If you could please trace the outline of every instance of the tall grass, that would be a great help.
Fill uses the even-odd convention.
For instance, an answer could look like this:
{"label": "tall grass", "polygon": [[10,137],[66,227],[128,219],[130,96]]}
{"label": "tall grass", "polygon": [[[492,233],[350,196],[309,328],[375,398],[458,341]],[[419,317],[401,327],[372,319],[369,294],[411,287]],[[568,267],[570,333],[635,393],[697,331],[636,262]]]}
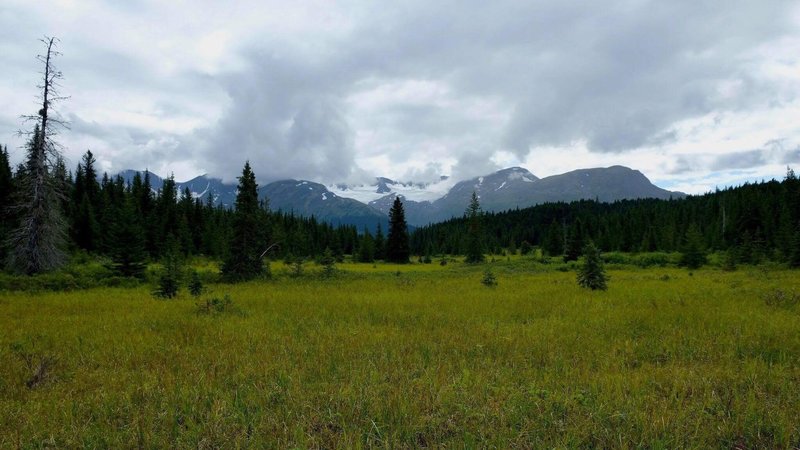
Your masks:
{"label": "tall grass", "polygon": [[[693,273],[669,268],[612,270],[607,292],[590,292],[577,287],[574,273],[545,270],[516,259],[492,265],[500,284],[490,289],[480,283],[484,267],[421,265],[404,266],[340,264],[335,279],[317,278],[311,266],[307,276],[292,279],[276,264],[274,280],[238,285],[211,285],[211,296],[231,295],[239,314],[200,314],[189,295],[170,301],[153,300],[147,288],[104,288],[64,293],[0,293],[0,447],[274,447],[510,447],[791,448],[800,442],[800,306],[769,301],[770,296],[800,291],[797,273],[779,270],[697,271]],[[44,360],[51,360],[42,381],[29,389],[26,384]]]}

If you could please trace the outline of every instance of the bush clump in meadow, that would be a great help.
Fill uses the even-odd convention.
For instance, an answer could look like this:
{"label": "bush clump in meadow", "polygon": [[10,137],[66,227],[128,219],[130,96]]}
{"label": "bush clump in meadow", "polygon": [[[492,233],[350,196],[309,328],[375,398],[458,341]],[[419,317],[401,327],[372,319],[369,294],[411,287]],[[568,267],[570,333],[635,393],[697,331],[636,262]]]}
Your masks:
{"label": "bush clump in meadow", "polygon": [[800,301],[800,294],[793,292],[787,292],[781,289],[777,289],[763,295],[764,302],[767,306],[788,309],[794,308]]}
{"label": "bush clump in meadow", "polygon": [[203,284],[197,271],[192,271],[192,273],[188,286],[189,293],[195,298],[199,298],[205,290]]}
{"label": "bush clump in meadow", "polygon": [[336,260],[330,248],[326,248],[320,260],[320,264],[323,268],[322,275],[327,278],[332,277],[335,273],[336,270],[335,267]]}
{"label": "bush clump in meadow", "polygon": [[179,257],[174,253],[170,252],[165,258],[163,268],[159,276],[156,289],[153,293],[154,296],[160,298],[172,298],[176,297],[179,291],[183,272],[182,264]]}
{"label": "bush clump in meadow", "polygon": [[236,313],[240,311],[228,294],[225,294],[223,298],[221,299],[215,297],[208,299],[204,302],[197,303],[197,313],[202,314],[209,314]]}
{"label": "bush clump in meadow", "polygon": [[600,250],[590,241],[583,249],[585,257],[583,264],[580,266],[577,277],[578,284],[583,287],[593,290],[606,290],[608,278],[604,268]]}
{"label": "bush clump in meadow", "polygon": [[489,287],[493,287],[497,286],[498,283],[496,278],[491,269],[487,269],[484,273],[484,275],[481,281],[481,283],[485,286]]}

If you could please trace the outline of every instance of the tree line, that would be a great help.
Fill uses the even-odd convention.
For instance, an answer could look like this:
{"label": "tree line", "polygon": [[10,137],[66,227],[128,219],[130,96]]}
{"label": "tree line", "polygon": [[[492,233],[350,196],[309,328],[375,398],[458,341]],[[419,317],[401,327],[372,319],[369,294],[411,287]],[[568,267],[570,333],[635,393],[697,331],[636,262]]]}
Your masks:
{"label": "tree line", "polygon": [[[481,240],[485,250],[497,254],[504,249],[526,252],[536,246],[549,256],[562,256],[567,260],[575,260],[580,256],[586,243],[592,240],[602,251],[637,252],[668,252],[681,251],[688,245],[697,245],[708,251],[727,251],[742,263],[755,263],[764,259],[790,262],[795,266],[800,265],[800,181],[792,169],[788,169],[784,179],[731,187],[701,195],[669,200],[648,199],[624,200],[608,203],[585,200],[568,203],[548,203],[531,207],[481,215]],[[411,238],[412,252],[416,254],[465,254],[474,244],[470,237],[476,221],[466,216],[416,229]]]}

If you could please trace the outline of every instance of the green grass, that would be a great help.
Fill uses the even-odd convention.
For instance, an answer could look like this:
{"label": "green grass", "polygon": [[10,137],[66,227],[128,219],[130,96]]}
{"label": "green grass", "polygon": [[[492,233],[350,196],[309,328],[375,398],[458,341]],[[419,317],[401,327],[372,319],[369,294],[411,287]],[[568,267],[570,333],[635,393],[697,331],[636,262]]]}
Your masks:
{"label": "green grass", "polygon": [[[101,288],[63,293],[0,293],[0,447],[274,447],[449,447],[792,448],[800,443],[800,307],[791,300],[800,290],[798,272],[744,268],[730,273],[708,269],[693,272],[668,268],[612,270],[607,292],[589,292],[576,286],[574,272],[562,272],[519,258],[502,258],[491,267],[500,285],[491,288],[481,285],[484,267],[466,267],[459,263],[403,266],[339,264],[342,274],[333,279],[320,279],[311,264],[305,277],[292,279],[283,264],[273,264],[274,280],[235,285],[212,285],[208,298],[229,294],[237,308],[233,313],[201,314],[185,291],[177,301],[154,300],[148,288]],[[32,389],[25,387],[42,361],[53,362]]]}

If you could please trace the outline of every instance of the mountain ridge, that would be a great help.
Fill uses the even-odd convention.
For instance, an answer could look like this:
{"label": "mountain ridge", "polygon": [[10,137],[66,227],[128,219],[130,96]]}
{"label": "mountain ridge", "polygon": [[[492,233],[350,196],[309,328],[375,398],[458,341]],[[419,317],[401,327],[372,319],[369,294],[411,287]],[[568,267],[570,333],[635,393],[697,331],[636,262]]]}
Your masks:
{"label": "mountain ridge", "polygon": [[[446,177],[432,183],[398,182],[385,177],[376,177],[374,184],[349,185],[343,184],[326,185],[308,180],[289,179],[270,182],[259,187],[259,195],[268,198],[271,208],[310,217],[336,224],[346,224],[373,229],[379,223],[385,224],[389,209],[395,197],[400,196],[404,203],[407,222],[413,226],[421,226],[461,216],[474,190],[484,210],[497,212],[517,208],[523,208],[549,202],[567,202],[584,199],[595,199],[602,202],[640,198],[681,198],[687,194],[666,190],[654,185],[642,172],[624,166],[616,165],[603,168],[578,169],[561,174],[540,178],[523,167],[510,167],[482,176],[456,182]],[[175,182],[179,190],[189,189],[193,196],[207,201],[210,195],[214,204],[230,207],[235,203],[236,185],[224,183],[221,179],[204,174],[184,182]],[[163,178],[150,172],[152,189],[157,190],[163,186]],[[130,182],[137,171],[125,170],[118,174]]]}

